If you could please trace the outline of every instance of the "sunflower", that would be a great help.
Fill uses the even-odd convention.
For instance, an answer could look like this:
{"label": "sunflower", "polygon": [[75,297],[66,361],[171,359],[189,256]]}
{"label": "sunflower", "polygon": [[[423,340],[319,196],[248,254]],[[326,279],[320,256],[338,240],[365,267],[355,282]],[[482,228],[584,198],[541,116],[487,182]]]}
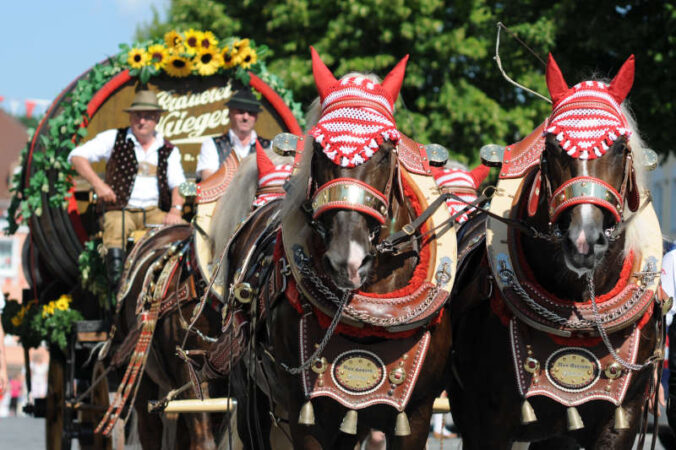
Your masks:
{"label": "sunflower", "polygon": [[182,37],[179,33],[174,30],[167,32],[164,36],[164,40],[165,44],[168,49],[174,49],[182,51],[184,42]]}
{"label": "sunflower", "polygon": [[140,48],[132,48],[128,54],[127,63],[134,69],[140,69],[149,62],[149,58],[147,53],[144,49]]}
{"label": "sunflower", "polygon": [[244,49],[249,47],[250,43],[250,41],[247,37],[247,39],[237,40],[234,42],[233,47],[233,51],[234,53],[238,53]]}
{"label": "sunflower", "polygon": [[192,68],[192,61],[181,56],[177,54],[170,54],[168,58],[165,66],[165,70],[170,76],[177,77],[185,77],[191,74]]}
{"label": "sunflower", "polygon": [[200,45],[203,36],[202,32],[191,29],[185,32],[185,42],[186,50],[189,54],[194,55],[197,51]]}
{"label": "sunflower", "polygon": [[168,51],[163,45],[159,44],[154,44],[149,47],[147,51],[150,63],[153,64],[156,69],[162,69],[165,65],[168,58]]}
{"label": "sunflower", "polygon": [[240,59],[240,64],[243,69],[247,69],[257,62],[257,55],[254,49],[249,47],[245,47],[238,52],[238,56]]}
{"label": "sunflower", "polygon": [[54,315],[55,303],[56,302],[52,301],[48,304],[43,306],[42,315],[43,319],[49,315]]}
{"label": "sunflower", "polygon": [[56,309],[60,310],[65,311],[69,309],[69,303],[67,297],[63,296],[56,301],[55,305]]}
{"label": "sunflower", "polygon": [[208,76],[214,74],[222,64],[222,59],[220,53],[217,52],[215,48],[203,48],[199,50],[199,52],[193,59],[193,63],[198,73],[203,76]]}
{"label": "sunflower", "polygon": [[218,45],[218,41],[214,35],[210,30],[203,32],[198,46],[202,49],[215,49]]}
{"label": "sunflower", "polygon": [[225,69],[229,69],[235,66],[239,63],[239,58],[231,52],[229,47],[225,47],[220,51],[221,58],[223,62],[223,66]]}

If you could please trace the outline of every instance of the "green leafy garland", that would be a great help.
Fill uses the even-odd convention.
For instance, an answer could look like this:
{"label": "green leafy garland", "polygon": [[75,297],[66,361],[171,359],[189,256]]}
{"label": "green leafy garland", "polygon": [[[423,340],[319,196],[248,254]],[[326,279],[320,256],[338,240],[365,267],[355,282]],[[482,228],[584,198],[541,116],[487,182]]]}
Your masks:
{"label": "green leafy garland", "polygon": [[[221,41],[223,47],[219,48],[218,43],[210,32],[189,30],[184,33],[171,31],[161,40],[138,43],[133,47],[124,44],[120,45],[121,53],[101,64],[96,64],[59,102],[60,112],[47,122],[49,132],[41,134],[39,144],[44,151],[33,152],[31,161],[32,175],[28,183],[24,185],[25,175],[25,163],[32,138],[20,154],[20,166],[24,169],[13,175],[10,189],[12,196],[8,212],[8,225],[5,231],[9,234],[14,234],[22,222],[27,222],[32,215],[41,216],[43,212],[43,195],[47,195],[48,207],[67,207],[69,192],[72,187],[72,177],[75,173],[67,160],[68,153],[87,135],[87,129],[81,123],[90,119],[86,112],[87,106],[94,95],[116,74],[127,69],[143,83],[162,72],[172,76],[208,75],[222,74],[234,77],[245,84],[249,83],[248,71],[253,72],[279,94],[302,126],[304,122],[301,104],[293,100],[292,92],[285,88],[280,78],[269,72],[264,62],[257,60],[267,52],[266,46],[256,46],[253,41],[232,37]],[[208,56],[203,46],[207,40],[213,51]],[[185,64],[190,70],[180,69],[181,64]],[[159,55],[165,56],[166,60],[158,61]],[[193,39],[196,47],[189,46]],[[205,63],[209,56],[212,60]]]}
{"label": "green leafy garland", "polygon": [[106,276],[105,265],[101,252],[102,240],[98,237],[85,243],[84,248],[78,259],[78,266],[81,277],[81,283],[82,287],[98,297],[100,307],[108,309],[114,306],[115,295],[110,287]]}

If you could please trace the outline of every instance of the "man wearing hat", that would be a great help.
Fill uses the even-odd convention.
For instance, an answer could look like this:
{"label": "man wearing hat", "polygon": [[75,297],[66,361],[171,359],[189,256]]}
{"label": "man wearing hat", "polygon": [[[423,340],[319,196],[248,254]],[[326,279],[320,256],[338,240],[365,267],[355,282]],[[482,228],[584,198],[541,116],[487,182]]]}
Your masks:
{"label": "man wearing hat", "polygon": [[[133,231],[144,228],[144,224],[176,224],[182,222],[183,197],[178,193],[178,186],[185,181],[179,150],[155,130],[163,110],[154,92],[140,89],[135,95],[130,107],[124,110],[129,113],[130,127],[104,131],[86,143],[72,150],[68,158],[74,169],[91,184],[99,198],[105,202],[103,243],[107,250],[106,263],[109,281],[115,286],[121,275],[124,257],[124,238]],[[105,178],[101,179],[92,168],[91,163],[106,160]]]}
{"label": "man wearing hat", "polygon": [[198,159],[196,170],[199,179],[204,180],[218,170],[225,161],[231,158],[236,167],[242,158],[255,153],[255,146],[258,141],[264,150],[270,147],[270,140],[257,136],[254,128],[258,114],[262,109],[260,103],[249,88],[244,88],[235,93],[226,104],[229,108],[229,115],[230,129],[227,133],[215,138],[205,140],[202,145]]}

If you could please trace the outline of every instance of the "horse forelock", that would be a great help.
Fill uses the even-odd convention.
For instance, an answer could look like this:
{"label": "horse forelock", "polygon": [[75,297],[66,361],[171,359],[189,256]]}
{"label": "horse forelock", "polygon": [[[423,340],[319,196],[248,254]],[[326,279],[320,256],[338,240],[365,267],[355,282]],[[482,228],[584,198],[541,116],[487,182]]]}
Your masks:
{"label": "horse forelock", "polygon": [[[311,104],[306,114],[306,138],[303,153],[296,172],[287,185],[287,193],[282,203],[281,210],[282,217],[296,212],[301,206],[306,199],[308,184],[310,176],[312,156],[315,150],[314,139],[307,134],[321,119],[322,106],[318,96]],[[356,72],[350,72],[341,77],[340,81],[356,77],[362,77],[376,83],[381,83],[380,78],[375,74]]]}

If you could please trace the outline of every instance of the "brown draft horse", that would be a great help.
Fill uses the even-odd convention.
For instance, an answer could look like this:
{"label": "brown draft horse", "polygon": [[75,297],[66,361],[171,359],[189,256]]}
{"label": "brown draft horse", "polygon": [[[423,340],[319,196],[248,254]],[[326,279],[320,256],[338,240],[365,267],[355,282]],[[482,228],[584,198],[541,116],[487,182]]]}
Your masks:
{"label": "brown draft horse", "polygon": [[[648,233],[659,235],[659,227],[646,229],[639,212],[635,212],[638,192],[645,187],[631,175],[631,161],[641,161],[643,147],[628,112],[618,107],[631,133],[631,139],[619,135],[612,145],[602,146],[597,158],[579,158],[567,137],[572,135],[565,122],[559,129],[548,128],[539,164],[525,180],[536,180],[539,166],[541,185],[531,188],[527,182],[520,192],[507,192],[513,211],[512,216],[530,229],[543,233],[538,237],[510,226],[511,235],[495,237],[509,246],[513,261],[519,256],[532,272],[531,279],[557,298],[580,302],[590,298],[588,276],[592,276],[595,295],[607,294],[618,282],[622,265],[629,252],[640,253],[652,238]],[[564,405],[543,395],[530,396],[528,400],[536,417],[525,420],[522,411],[524,399],[519,392],[510,343],[510,330],[501,319],[510,314],[500,308],[495,296],[499,291],[486,263],[492,257],[482,245],[459,270],[452,298],[451,313],[453,320],[453,350],[448,388],[454,417],[462,435],[464,448],[508,449],[515,442],[533,442],[529,448],[632,448],[657,364],[654,359],[639,371],[635,366],[622,404],[628,423],[617,429],[616,405],[609,401],[592,399],[576,406],[584,427],[567,425],[567,411]],[[657,302],[646,307],[653,314],[640,331],[636,363],[650,361],[653,354],[659,355],[661,340],[661,310]],[[547,70],[547,82],[556,110],[567,101],[569,110],[588,107],[570,100],[570,95],[598,82],[584,82],[569,89],[551,55]],[[618,106],[626,96],[633,81],[633,55],[606,89]],[[578,194],[559,187],[575,185],[573,190],[585,186],[584,181],[599,184],[606,183],[618,198],[614,207],[608,203],[613,197],[592,196],[586,191]],[[600,367],[598,382],[611,377]],[[564,194],[572,205],[556,203]],[[576,347],[574,342],[559,346]],[[659,263],[648,270],[659,270]],[[646,268],[641,265],[633,274]],[[551,239],[541,239],[546,233]]]}
{"label": "brown draft horse", "polygon": [[[261,211],[257,221],[248,223],[232,243],[228,253],[229,267],[225,286],[231,286],[236,275],[251,271],[254,280],[269,265],[273,250],[279,251],[281,243],[266,241],[266,248],[259,260],[269,262],[252,268],[246,267],[245,259],[261,234],[261,226],[275,227],[281,222],[283,241],[299,239],[309,252],[312,268],[318,276],[337,287],[344,295],[342,302],[357,290],[369,293],[388,293],[407,287],[417,265],[419,248],[415,245],[396,254],[383,254],[376,251],[377,244],[412,221],[416,215],[408,197],[404,196],[396,185],[400,161],[394,144],[384,139],[366,162],[355,167],[342,167],[334,162],[314,139],[306,139],[296,175],[291,180],[287,195],[280,206],[269,204],[267,211]],[[435,326],[423,325],[421,329],[430,331],[429,350],[405,408],[411,433],[394,434],[402,414],[389,404],[366,405],[350,412],[352,419],[347,419],[349,409],[327,395],[312,398],[313,419],[308,419],[308,401],[297,366],[305,361],[317,364],[325,353],[301,357],[299,339],[301,319],[314,320],[313,306],[301,298],[303,314],[283,295],[270,299],[263,296],[253,301],[247,352],[229,376],[238,402],[238,433],[247,448],[272,448],[269,439],[272,416],[288,422],[290,444],[297,449],[351,449],[374,428],[386,433],[388,449],[425,449],[434,399],[442,389],[450,344],[450,318],[443,313]],[[339,207],[316,215],[308,212],[309,198],[329,181],[347,179],[368,191],[383,193],[389,207],[377,208],[385,218],[381,223],[362,208]],[[326,85],[335,85],[356,76],[369,83],[377,83],[373,76],[350,74],[337,81],[313,50],[313,69],[320,96],[324,97]],[[339,327],[335,335],[323,328],[319,334],[330,342],[340,338],[349,343],[346,348],[368,350],[371,346],[394,344],[386,338],[374,336],[345,336]],[[381,84],[395,103],[401,85],[405,64],[403,60]],[[317,123],[319,107],[316,103],[307,122]],[[349,434],[341,431],[350,420],[355,429]],[[260,320],[255,309],[267,310]],[[285,442],[272,442],[273,448],[280,448]],[[329,322],[337,308],[328,311]],[[292,284],[296,276],[285,279]]]}
{"label": "brown draft horse", "polygon": [[[185,362],[177,356],[177,347],[199,350],[208,348],[210,343],[205,336],[217,336],[220,332],[220,314],[208,306],[199,315],[190,333],[185,333],[194,311],[199,306],[198,295],[195,290],[184,283],[192,271],[190,249],[193,229],[187,225],[179,225],[162,229],[138,242],[129,256],[131,264],[125,268],[121,285],[126,294],[117,300],[123,302],[116,318],[115,344],[106,363],[123,370],[127,365],[131,351],[139,340],[139,333],[143,328],[137,309],[139,303],[149,301],[158,278],[168,260],[167,256],[185,250],[178,265],[177,279],[170,282],[163,300],[179,297],[181,304],[169,307],[167,312],[162,312],[153,331],[145,367],[140,370],[138,385],[131,384],[129,400],[137,414],[139,439],[144,449],[166,448],[215,449],[216,445],[213,434],[215,426],[210,415],[206,413],[181,414],[177,419],[175,437],[165,429],[161,414],[148,412],[148,402],[163,398],[168,392],[182,387],[191,381]],[[192,391],[182,393],[179,398],[192,398]],[[132,285],[125,289],[125,276]]]}

